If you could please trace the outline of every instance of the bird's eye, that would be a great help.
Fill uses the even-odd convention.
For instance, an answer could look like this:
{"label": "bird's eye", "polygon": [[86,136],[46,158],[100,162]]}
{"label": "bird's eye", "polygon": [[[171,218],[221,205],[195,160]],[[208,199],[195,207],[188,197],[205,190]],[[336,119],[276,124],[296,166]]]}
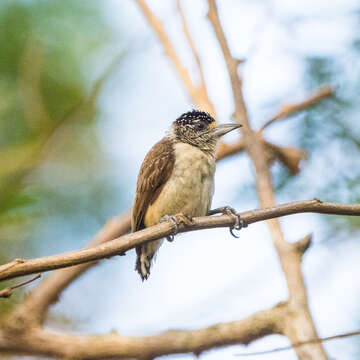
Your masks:
{"label": "bird's eye", "polygon": [[196,130],[203,130],[205,128],[205,124],[201,122],[200,121],[197,125],[196,123]]}

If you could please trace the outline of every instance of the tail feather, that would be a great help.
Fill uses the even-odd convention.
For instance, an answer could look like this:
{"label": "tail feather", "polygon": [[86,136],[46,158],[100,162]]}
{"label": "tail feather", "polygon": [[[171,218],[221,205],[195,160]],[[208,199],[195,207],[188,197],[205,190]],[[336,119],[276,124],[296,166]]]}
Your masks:
{"label": "tail feather", "polygon": [[152,261],[156,252],[162,243],[162,240],[157,240],[159,241],[155,241],[136,247],[137,258],[136,261],[135,269],[139,274],[142,280],[142,281],[147,280],[150,274],[151,264],[152,266]]}
{"label": "tail feather", "polygon": [[140,249],[140,254],[137,255],[135,270],[138,272],[142,280],[142,281],[147,280],[150,274],[150,270],[152,257],[146,255],[142,248],[144,247],[139,247]]}

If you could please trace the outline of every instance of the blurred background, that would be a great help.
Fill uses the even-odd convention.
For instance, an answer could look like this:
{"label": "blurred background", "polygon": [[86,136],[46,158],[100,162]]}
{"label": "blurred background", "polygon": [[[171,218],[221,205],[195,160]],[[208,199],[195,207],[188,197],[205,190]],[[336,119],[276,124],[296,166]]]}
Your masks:
{"label": "blurred background", "polygon": [[[108,219],[130,208],[134,196],[137,173],[147,151],[165,132],[173,120],[193,106],[158,40],[134,0],[78,1],[74,0],[1,0],[0,8],[0,262],[5,263],[16,257],[37,257],[59,253],[83,247]],[[317,197],[325,201],[360,202],[360,35],[360,6],[357,0],[311,1],[221,0],[218,5],[225,32],[234,55],[247,61],[239,68],[244,80],[244,93],[252,123],[257,128],[274,115],[282,105],[300,101],[324,84],[336,88],[336,96],[266,130],[265,137],[278,145],[302,147],[309,154],[298,175],[292,176],[279,163],[272,167],[278,203]],[[241,239],[233,239],[226,228],[179,235],[174,243],[163,245],[148,281],[142,284],[134,269],[134,251],[123,257],[104,261],[70,286],[51,310],[46,324],[53,329],[87,333],[105,333],[114,330],[124,335],[149,335],[172,328],[190,329],[242,318],[285,299],[288,291],[265,224],[259,223],[241,231]],[[304,214],[281,219],[286,238],[293,242],[312,232],[314,244],[304,257],[303,267],[312,314],[320,336],[327,336],[360,328],[360,218]],[[211,100],[215,105],[219,122],[230,122],[233,110],[232,94],[221,52],[206,15],[207,1],[182,0],[181,4],[200,55]],[[213,207],[230,205],[240,211],[258,207],[252,165],[244,153],[218,163]],[[148,4],[161,19],[180,57],[196,80],[195,66],[185,39],[175,1],[148,0]],[[235,346],[205,353],[203,359],[232,359],[236,353],[268,349],[288,344],[281,336],[270,336],[247,347]],[[360,358],[360,338],[324,343],[331,358],[356,359]],[[0,302],[0,317],[23,298],[25,290],[18,290],[11,299]],[[253,359],[296,359],[292,351],[259,357]],[[231,133],[224,141],[236,140],[239,135]],[[192,359],[192,355],[178,355],[177,359]]]}

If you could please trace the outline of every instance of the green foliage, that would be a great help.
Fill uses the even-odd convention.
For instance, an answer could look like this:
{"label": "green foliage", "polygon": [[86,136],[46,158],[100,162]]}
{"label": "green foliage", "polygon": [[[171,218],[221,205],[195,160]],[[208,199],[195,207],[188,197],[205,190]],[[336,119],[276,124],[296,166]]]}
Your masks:
{"label": "green foliage", "polygon": [[[36,230],[52,218],[61,218],[65,224],[70,224],[81,218],[103,221],[108,210],[103,204],[111,197],[111,190],[113,186],[101,169],[106,169],[107,161],[99,146],[96,123],[99,118],[96,99],[101,83],[96,84],[95,93],[90,80],[94,62],[110,43],[112,33],[99,7],[99,2],[71,0],[34,0],[30,1],[12,0],[1,0],[0,7],[0,179],[0,245],[3,250],[0,254],[0,264],[14,257],[28,257],[40,243],[36,241]],[[0,313],[9,306],[10,301],[0,303]],[[63,233],[57,227],[57,234]]]}
{"label": "green foliage", "polygon": [[[327,201],[355,203],[360,203],[360,124],[358,120],[360,109],[358,98],[360,87],[360,68],[351,64],[358,64],[360,60],[360,50],[357,45],[359,41],[357,39],[346,52],[347,56],[319,57],[310,57],[305,59],[307,69],[306,82],[308,89],[314,89],[326,83],[336,87],[336,95],[331,99],[324,101],[314,108],[304,113],[295,130],[298,138],[298,144],[310,153],[310,160],[305,166],[300,178],[290,184],[289,191],[304,191],[311,196],[315,196]],[[360,229],[360,219],[351,217],[324,217],[334,230],[353,231]]]}

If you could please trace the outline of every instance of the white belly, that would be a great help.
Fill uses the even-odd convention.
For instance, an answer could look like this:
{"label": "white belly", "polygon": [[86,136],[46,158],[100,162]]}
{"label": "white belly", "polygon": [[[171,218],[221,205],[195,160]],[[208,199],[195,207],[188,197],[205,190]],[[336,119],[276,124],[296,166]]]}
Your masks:
{"label": "white belly", "polygon": [[158,223],[164,215],[173,215],[181,213],[194,217],[199,216],[204,216],[210,208],[214,190],[215,158],[212,156],[191,145],[178,142],[175,146],[175,162],[173,171],[168,181],[163,188],[159,196],[156,200],[149,208],[145,217],[145,225],[150,226]]}

